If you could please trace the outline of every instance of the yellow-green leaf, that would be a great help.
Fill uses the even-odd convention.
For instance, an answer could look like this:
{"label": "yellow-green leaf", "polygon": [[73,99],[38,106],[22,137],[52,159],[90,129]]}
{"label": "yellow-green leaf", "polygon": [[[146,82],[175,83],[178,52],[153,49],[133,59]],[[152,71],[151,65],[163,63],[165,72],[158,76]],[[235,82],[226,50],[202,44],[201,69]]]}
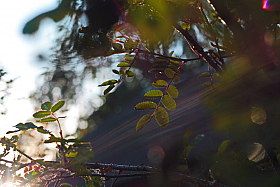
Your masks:
{"label": "yellow-green leaf", "polygon": [[131,65],[129,63],[125,62],[122,62],[118,64],[117,67],[130,67]]}
{"label": "yellow-green leaf", "polygon": [[98,86],[103,86],[112,85],[118,82],[117,80],[113,79],[103,82],[101,85]]}
{"label": "yellow-green leaf", "polygon": [[221,75],[217,73],[215,73],[211,76],[214,78],[221,78]]}
{"label": "yellow-green leaf", "polygon": [[138,103],[135,107],[136,110],[140,110],[151,109],[155,109],[157,106],[157,104],[153,102],[149,101],[145,101],[145,102]]}
{"label": "yellow-green leaf", "polygon": [[190,24],[186,23],[183,22],[181,25],[182,29],[185,30],[189,30],[190,28]]}
{"label": "yellow-green leaf", "polygon": [[198,77],[199,78],[206,78],[211,76],[209,72],[205,72],[201,73]]}
{"label": "yellow-green leaf", "polygon": [[52,105],[51,112],[56,112],[57,111],[64,106],[65,102],[66,101],[62,100],[58,102],[53,106]]}
{"label": "yellow-green leaf", "polygon": [[180,79],[179,76],[175,76],[172,81],[175,83],[179,83]]}
{"label": "yellow-green leaf", "polygon": [[178,96],[178,91],[176,87],[172,85],[169,85],[168,89],[167,90],[168,95],[174,98],[177,98]]}
{"label": "yellow-green leaf", "polygon": [[159,125],[165,128],[167,127],[169,123],[169,119],[168,114],[164,108],[162,107],[160,107],[154,111],[156,112],[154,113],[155,117],[156,120]]}
{"label": "yellow-green leaf", "polygon": [[174,51],[171,51],[169,54],[170,57],[173,55]]}
{"label": "yellow-green leaf", "polygon": [[126,56],[125,59],[127,61],[133,61],[133,58],[128,56]]}
{"label": "yellow-green leaf", "polygon": [[168,78],[172,78],[174,75],[174,71],[172,69],[168,68],[166,68],[164,72],[165,72],[165,74]]}
{"label": "yellow-green leaf", "polygon": [[51,113],[50,111],[39,111],[33,114],[34,119],[35,118],[43,118],[52,114]]}
{"label": "yellow-green leaf", "polygon": [[53,117],[49,117],[41,119],[42,124],[43,123],[47,123],[56,121],[57,120]]}
{"label": "yellow-green leaf", "polygon": [[160,90],[151,90],[147,92],[146,92],[144,96],[145,98],[150,99],[155,99],[159,98],[163,96],[163,92]]}
{"label": "yellow-green leaf", "polygon": [[138,132],[151,120],[153,116],[149,114],[147,114],[143,116],[138,122],[136,127],[136,131]]}
{"label": "yellow-green leaf", "polygon": [[158,80],[154,82],[153,81],[152,85],[157,88],[162,88],[167,86],[167,82],[163,80]]}
{"label": "yellow-green leaf", "polygon": [[162,98],[162,103],[166,109],[171,110],[171,111],[176,109],[176,104],[175,100],[168,95],[164,95],[163,100]]}
{"label": "yellow-green leaf", "polygon": [[132,71],[128,70],[126,72],[127,77],[134,77],[135,75]]}

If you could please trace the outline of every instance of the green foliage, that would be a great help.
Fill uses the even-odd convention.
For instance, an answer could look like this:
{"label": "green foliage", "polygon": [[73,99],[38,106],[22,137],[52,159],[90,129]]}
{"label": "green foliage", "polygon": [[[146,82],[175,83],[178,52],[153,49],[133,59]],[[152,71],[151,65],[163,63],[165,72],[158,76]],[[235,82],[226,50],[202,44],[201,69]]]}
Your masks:
{"label": "green foliage", "polygon": [[142,102],[137,104],[135,107],[136,110],[141,110],[152,109],[156,109],[157,105],[156,103],[149,101],[145,101],[147,102]]}
{"label": "green foliage", "polygon": [[155,117],[156,120],[158,124],[164,128],[166,128],[167,127],[169,123],[169,119],[168,114],[164,108],[162,107],[158,107],[155,111],[154,113]]}
{"label": "green foliage", "polygon": [[167,87],[167,92],[170,97],[177,98],[178,96],[178,91],[176,87],[172,85],[169,85],[168,89]]}
{"label": "green foliage", "polygon": [[162,97],[163,96],[163,92],[160,90],[151,90],[147,92],[146,92],[144,96],[145,98],[150,99],[157,99]]}
{"label": "green foliage", "polygon": [[167,82],[163,80],[158,80],[154,82],[153,81],[152,85],[157,88],[160,88],[167,87]]}
{"label": "green foliage", "polygon": [[176,103],[174,99],[168,95],[164,95],[162,99],[162,103],[166,109],[171,110],[171,111],[176,109]]}
{"label": "green foliage", "polygon": [[149,114],[144,115],[140,120],[139,120],[137,124],[136,129],[137,132],[141,130],[152,118],[153,116]]}

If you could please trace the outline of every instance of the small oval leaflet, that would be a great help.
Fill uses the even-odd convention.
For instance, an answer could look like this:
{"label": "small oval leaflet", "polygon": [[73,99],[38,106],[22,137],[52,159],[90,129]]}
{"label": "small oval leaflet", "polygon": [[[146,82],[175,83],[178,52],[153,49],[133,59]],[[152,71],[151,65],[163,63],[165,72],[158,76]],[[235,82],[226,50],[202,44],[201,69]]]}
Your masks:
{"label": "small oval leaflet", "polygon": [[117,80],[113,79],[109,80],[104,82],[100,85],[97,86],[103,86],[112,85],[118,82]]}
{"label": "small oval leaflet", "polygon": [[172,78],[174,75],[174,71],[172,69],[168,68],[166,68],[164,72],[165,72],[165,74],[168,78]]}
{"label": "small oval leaflet", "polygon": [[136,110],[140,110],[151,109],[155,109],[157,106],[157,104],[153,102],[149,101],[145,101],[145,102],[138,103],[135,107]]}
{"label": "small oval leaflet", "polygon": [[180,79],[179,76],[175,76],[172,81],[175,83],[179,83]]}
{"label": "small oval leaflet", "polygon": [[168,95],[174,98],[177,98],[178,96],[178,91],[176,87],[172,85],[169,85],[168,89],[167,90]]}
{"label": "small oval leaflet", "polygon": [[110,85],[109,87],[105,89],[103,93],[105,94],[103,95],[105,95],[111,91],[114,87],[114,85]]}
{"label": "small oval leaflet", "polygon": [[115,69],[113,69],[112,72],[116,74],[119,74],[119,71]]}
{"label": "small oval leaflet", "polygon": [[62,100],[58,102],[53,106],[52,105],[51,112],[55,112],[62,108],[64,106],[65,102],[66,101]]}
{"label": "small oval leaflet", "polygon": [[43,123],[47,123],[56,121],[57,120],[53,117],[49,117],[41,119],[42,124]]}
{"label": "small oval leaflet", "polygon": [[134,77],[135,75],[132,71],[128,70],[126,72],[127,77]]}
{"label": "small oval leaflet", "polygon": [[203,88],[204,86],[205,88],[211,86],[213,84],[210,82],[206,82],[203,84]]}
{"label": "small oval leaflet", "polygon": [[125,62],[122,62],[118,64],[117,67],[130,67],[131,65],[129,63]]}
{"label": "small oval leaflet", "polygon": [[164,95],[163,100],[162,98],[162,103],[166,109],[170,110],[172,111],[176,109],[176,104],[175,100],[168,95]]}
{"label": "small oval leaflet", "polygon": [[152,85],[157,88],[162,88],[167,86],[167,82],[163,80],[158,80],[154,82],[153,81]]}
{"label": "small oval leaflet", "polygon": [[204,72],[199,75],[198,74],[198,78],[207,78],[211,76],[209,72]]}
{"label": "small oval leaflet", "polygon": [[133,61],[133,58],[128,56],[124,58],[126,59],[124,60],[129,61]]}
{"label": "small oval leaflet", "polygon": [[151,90],[147,92],[146,92],[144,96],[145,98],[150,99],[155,99],[159,98],[163,96],[163,92],[160,90]]}
{"label": "small oval leaflet", "polygon": [[52,114],[51,113],[50,111],[39,111],[33,114],[34,119],[35,118],[43,118],[48,116]]}
{"label": "small oval leaflet", "polygon": [[151,120],[153,116],[149,114],[147,114],[143,116],[138,122],[136,127],[136,131],[138,132]]}
{"label": "small oval leaflet", "polygon": [[218,149],[218,153],[223,153],[227,148],[230,144],[231,143],[230,140],[227,140],[223,141],[220,145]]}
{"label": "small oval leaflet", "polygon": [[52,106],[52,102],[46,102],[42,104],[41,107],[42,110],[50,110]]}
{"label": "small oval leaflet", "polygon": [[158,107],[160,108],[156,109],[154,115],[155,113],[155,118],[158,124],[163,127],[165,128],[167,127],[169,123],[169,119],[168,114],[164,108],[162,107]]}

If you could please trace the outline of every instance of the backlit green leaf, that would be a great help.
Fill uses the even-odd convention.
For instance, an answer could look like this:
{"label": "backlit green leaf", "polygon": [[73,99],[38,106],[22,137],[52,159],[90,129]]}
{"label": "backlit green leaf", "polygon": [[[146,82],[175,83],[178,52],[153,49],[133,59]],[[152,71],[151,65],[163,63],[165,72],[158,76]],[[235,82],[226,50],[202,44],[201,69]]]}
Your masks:
{"label": "backlit green leaf", "polygon": [[174,98],[177,98],[178,96],[178,91],[176,87],[172,85],[169,85],[168,89],[167,90],[168,95]]}
{"label": "backlit green leaf", "polygon": [[154,111],[156,112],[154,113],[155,117],[156,120],[159,125],[165,128],[166,127],[167,127],[169,123],[169,119],[168,114],[164,108],[162,107],[160,107]]}
{"label": "backlit green leaf", "polygon": [[128,70],[126,72],[127,77],[134,77],[135,75],[132,71]]}
{"label": "backlit green leaf", "polygon": [[141,118],[138,122],[136,127],[136,131],[138,132],[151,120],[153,116],[149,114],[147,114]]}
{"label": "backlit green leaf", "polygon": [[171,51],[169,54],[170,57],[173,55],[174,51]]}
{"label": "backlit green leaf", "polygon": [[155,99],[159,98],[163,96],[163,92],[160,90],[151,90],[147,92],[146,92],[144,96],[145,98],[150,99]]}
{"label": "backlit green leaf", "polygon": [[174,75],[174,71],[172,69],[168,68],[166,68],[164,72],[165,72],[165,74],[168,78],[172,78]]}
{"label": "backlit green leaf", "polygon": [[117,80],[113,79],[103,82],[101,85],[98,86],[103,86],[112,85],[118,82]]}
{"label": "backlit green leaf", "polygon": [[117,67],[130,67],[131,65],[129,63],[125,62],[122,62],[118,64]]}
{"label": "backlit green leaf", "polygon": [[137,104],[135,107],[136,110],[140,110],[151,109],[155,109],[157,106],[157,104],[153,102],[149,101],[145,101],[147,102],[142,102]]}
{"label": "backlit green leaf", "polygon": [[126,56],[125,59],[127,61],[133,61],[133,58],[128,56]]}
{"label": "backlit green leaf", "polygon": [[79,152],[71,152],[67,155],[70,157],[76,157],[78,153]]}
{"label": "backlit green leaf", "polygon": [[166,109],[171,110],[171,111],[176,109],[176,104],[175,100],[168,95],[164,95],[163,100],[162,98],[162,102],[163,104]]}
{"label": "backlit green leaf", "polygon": [[48,117],[46,118],[41,119],[41,122],[44,123],[53,122],[57,120],[53,117]]}
{"label": "backlit green leaf", "polygon": [[158,80],[154,82],[153,81],[152,85],[157,88],[162,88],[167,86],[167,82],[163,80]]}
{"label": "backlit green leaf", "polygon": [[53,106],[52,105],[51,112],[55,112],[62,108],[64,106],[65,102],[66,101],[62,100],[58,102]]}
{"label": "backlit green leaf", "polygon": [[41,107],[42,110],[50,110],[52,106],[52,102],[46,102],[42,104]]}
{"label": "backlit green leaf", "polygon": [[180,79],[179,76],[175,76],[172,81],[175,83],[179,83]]}
{"label": "backlit green leaf", "polygon": [[36,118],[43,118],[48,116],[52,114],[51,113],[50,111],[44,111],[46,110],[42,111],[39,111],[33,114],[33,117]]}
{"label": "backlit green leaf", "polygon": [[209,72],[205,72],[201,73],[198,77],[199,78],[206,78],[211,76]]}
{"label": "backlit green leaf", "polygon": [[182,29],[185,30],[189,30],[190,28],[190,24],[188,23],[183,22],[181,25]]}

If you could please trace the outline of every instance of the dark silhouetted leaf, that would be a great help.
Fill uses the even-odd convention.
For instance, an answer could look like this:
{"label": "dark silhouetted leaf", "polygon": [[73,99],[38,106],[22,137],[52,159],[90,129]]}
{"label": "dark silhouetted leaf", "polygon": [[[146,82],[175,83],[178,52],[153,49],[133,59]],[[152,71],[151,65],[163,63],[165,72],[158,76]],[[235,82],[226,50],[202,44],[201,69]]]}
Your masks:
{"label": "dark silhouetted leaf", "polygon": [[179,83],[180,79],[179,76],[175,76],[172,81],[175,83]]}
{"label": "dark silhouetted leaf", "polygon": [[211,76],[209,72],[205,72],[201,73],[198,77],[199,78],[207,78]]}
{"label": "dark silhouetted leaf", "polygon": [[174,75],[174,71],[172,69],[168,68],[166,68],[164,72],[165,72],[165,74],[168,78],[172,78]]}
{"label": "dark silhouetted leaf", "polygon": [[116,74],[119,74],[119,71],[115,69],[113,69],[112,72]]}
{"label": "dark silhouetted leaf", "polygon": [[177,98],[178,96],[178,91],[176,87],[172,85],[169,85],[168,89],[167,90],[168,95],[174,98]]}
{"label": "dark silhouetted leaf", "polygon": [[118,82],[117,80],[113,79],[103,82],[101,85],[98,86],[103,86],[112,85]]}
{"label": "dark silhouetted leaf", "polygon": [[163,104],[166,109],[171,110],[171,111],[176,109],[176,104],[175,100],[168,95],[164,95],[162,101]]}
{"label": "dark silhouetted leaf", "polygon": [[62,108],[65,104],[65,102],[66,101],[62,100],[58,102],[53,106],[52,105],[51,112],[55,112]]}
{"label": "dark silhouetted leaf", "polygon": [[188,128],[186,132],[184,134],[184,146],[188,144],[190,138],[194,128],[194,126],[191,126],[193,127]]}
{"label": "dark silhouetted leaf", "polygon": [[38,126],[37,131],[40,133],[45,134],[49,134],[51,132],[46,130],[42,127],[43,126],[39,127]]}
{"label": "dark silhouetted leaf", "polygon": [[117,67],[130,67],[131,65],[129,63],[125,62],[122,62],[118,64]]}
{"label": "dark silhouetted leaf", "polygon": [[48,140],[43,141],[46,143],[60,142],[65,143],[65,139],[61,139],[56,137],[52,135],[51,136]]}
{"label": "dark silhouetted leaf", "polygon": [[42,104],[41,107],[42,110],[50,110],[52,106],[52,102],[46,102]]}
{"label": "dark silhouetted leaf", "polygon": [[205,139],[205,135],[203,134],[199,134],[190,142],[191,143],[189,144],[194,146],[198,144]]}
{"label": "dark silhouetted leaf", "polygon": [[112,45],[115,50],[115,51],[120,52],[122,51],[123,47],[121,44],[117,43],[113,43]]}
{"label": "dark silhouetted leaf", "polygon": [[22,123],[16,124],[18,125],[14,126],[20,130],[25,130],[37,128],[38,127],[31,122],[28,122],[24,124]]}
{"label": "dark silhouetted leaf", "polygon": [[33,114],[34,119],[35,118],[43,118],[48,116],[52,114],[51,113],[50,111],[39,111]]}
{"label": "dark silhouetted leaf", "polygon": [[155,109],[157,106],[157,104],[153,102],[149,101],[145,101],[147,102],[142,102],[137,104],[135,107],[136,110],[140,110],[151,109]]}
{"label": "dark silhouetted leaf", "polygon": [[164,108],[162,107],[160,107],[154,111],[156,112],[154,113],[155,117],[156,120],[159,125],[165,128],[166,127],[167,127],[169,123],[169,119],[168,114]]}
{"label": "dark silhouetted leaf", "polygon": [[174,51],[171,51],[169,54],[170,57],[173,55]]}
{"label": "dark silhouetted leaf", "polygon": [[150,99],[155,99],[159,98],[163,96],[163,92],[160,90],[151,90],[147,92],[146,92],[144,96],[145,98]]}
{"label": "dark silhouetted leaf", "polygon": [[163,80],[158,80],[154,82],[153,81],[152,85],[157,88],[162,88],[167,86],[167,82]]}
{"label": "dark silhouetted leaf", "polygon": [[105,95],[111,91],[114,87],[114,85],[110,85],[109,87],[105,89],[103,93],[105,94],[103,95]]}
{"label": "dark silhouetted leaf", "polygon": [[47,117],[49,118],[45,118],[41,119],[41,122],[44,123],[53,122],[57,120],[53,117]]}
{"label": "dark silhouetted leaf", "polygon": [[137,133],[138,132],[151,120],[153,116],[149,114],[148,114],[144,116],[138,121],[136,128]]}
{"label": "dark silhouetted leaf", "polygon": [[127,77],[134,77],[135,75],[132,71],[128,70],[126,72]]}

